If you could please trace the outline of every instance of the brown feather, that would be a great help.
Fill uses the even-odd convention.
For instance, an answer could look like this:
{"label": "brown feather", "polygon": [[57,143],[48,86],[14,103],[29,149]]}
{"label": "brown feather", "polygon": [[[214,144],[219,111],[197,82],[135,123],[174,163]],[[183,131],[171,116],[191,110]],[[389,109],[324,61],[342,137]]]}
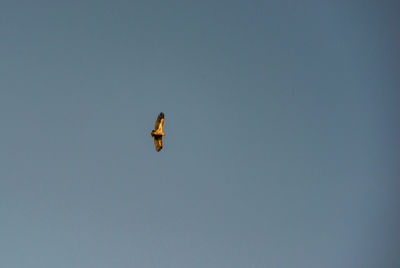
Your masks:
{"label": "brown feather", "polygon": [[156,122],[155,121],[155,126],[154,130],[158,130],[161,126],[161,131],[163,126],[164,120],[164,113],[161,112],[158,116]]}
{"label": "brown feather", "polygon": [[156,135],[154,137],[154,142],[157,153],[158,152],[162,149],[163,145],[162,147],[162,136]]}

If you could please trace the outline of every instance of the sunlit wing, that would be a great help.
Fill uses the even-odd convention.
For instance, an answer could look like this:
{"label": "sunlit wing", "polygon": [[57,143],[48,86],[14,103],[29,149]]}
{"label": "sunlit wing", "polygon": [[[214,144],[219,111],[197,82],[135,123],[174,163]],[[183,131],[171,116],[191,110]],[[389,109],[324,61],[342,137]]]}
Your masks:
{"label": "sunlit wing", "polygon": [[162,136],[156,136],[154,137],[154,141],[155,147],[157,152],[161,150],[162,148]]}
{"label": "sunlit wing", "polygon": [[155,123],[155,128],[153,129],[157,130],[161,130],[162,133],[162,131],[164,120],[164,113],[160,113]]}

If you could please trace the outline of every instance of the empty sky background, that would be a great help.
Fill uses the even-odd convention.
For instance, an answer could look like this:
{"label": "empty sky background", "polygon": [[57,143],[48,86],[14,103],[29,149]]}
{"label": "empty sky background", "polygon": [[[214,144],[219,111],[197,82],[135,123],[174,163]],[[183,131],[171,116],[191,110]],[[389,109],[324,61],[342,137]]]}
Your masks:
{"label": "empty sky background", "polygon": [[[0,1],[0,266],[8,268],[127,267],[316,267],[400,267],[399,128],[399,37],[398,22],[399,6],[393,1],[305,1]],[[150,134],[159,111],[166,115],[164,149],[156,153]]]}

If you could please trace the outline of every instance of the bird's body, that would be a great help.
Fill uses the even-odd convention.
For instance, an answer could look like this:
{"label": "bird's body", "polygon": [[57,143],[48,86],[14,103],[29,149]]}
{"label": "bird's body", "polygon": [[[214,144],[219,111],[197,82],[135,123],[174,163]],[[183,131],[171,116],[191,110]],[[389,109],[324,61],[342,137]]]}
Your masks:
{"label": "bird's body", "polygon": [[164,115],[165,114],[161,112],[158,116],[158,117],[155,123],[155,128],[152,130],[151,135],[154,139],[154,142],[157,153],[158,152],[162,149],[163,145],[162,144],[162,136],[166,135],[163,132]]}

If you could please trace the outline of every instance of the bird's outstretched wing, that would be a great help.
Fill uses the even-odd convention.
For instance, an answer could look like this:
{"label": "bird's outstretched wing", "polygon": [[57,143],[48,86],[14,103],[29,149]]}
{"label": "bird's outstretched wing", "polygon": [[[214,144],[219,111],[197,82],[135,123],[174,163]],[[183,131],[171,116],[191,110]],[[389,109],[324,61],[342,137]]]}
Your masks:
{"label": "bird's outstretched wing", "polygon": [[154,142],[157,153],[158,152],[162,149],[162,136],[154,136]]}
{"label": "bird's outstretched wing", "polygon": [[155,128],[154,128],[156,131],[159,130],[162,132],[163,125],[164,121],[164,113],[161,112],[158,116],[158,117],[155,123]]}

